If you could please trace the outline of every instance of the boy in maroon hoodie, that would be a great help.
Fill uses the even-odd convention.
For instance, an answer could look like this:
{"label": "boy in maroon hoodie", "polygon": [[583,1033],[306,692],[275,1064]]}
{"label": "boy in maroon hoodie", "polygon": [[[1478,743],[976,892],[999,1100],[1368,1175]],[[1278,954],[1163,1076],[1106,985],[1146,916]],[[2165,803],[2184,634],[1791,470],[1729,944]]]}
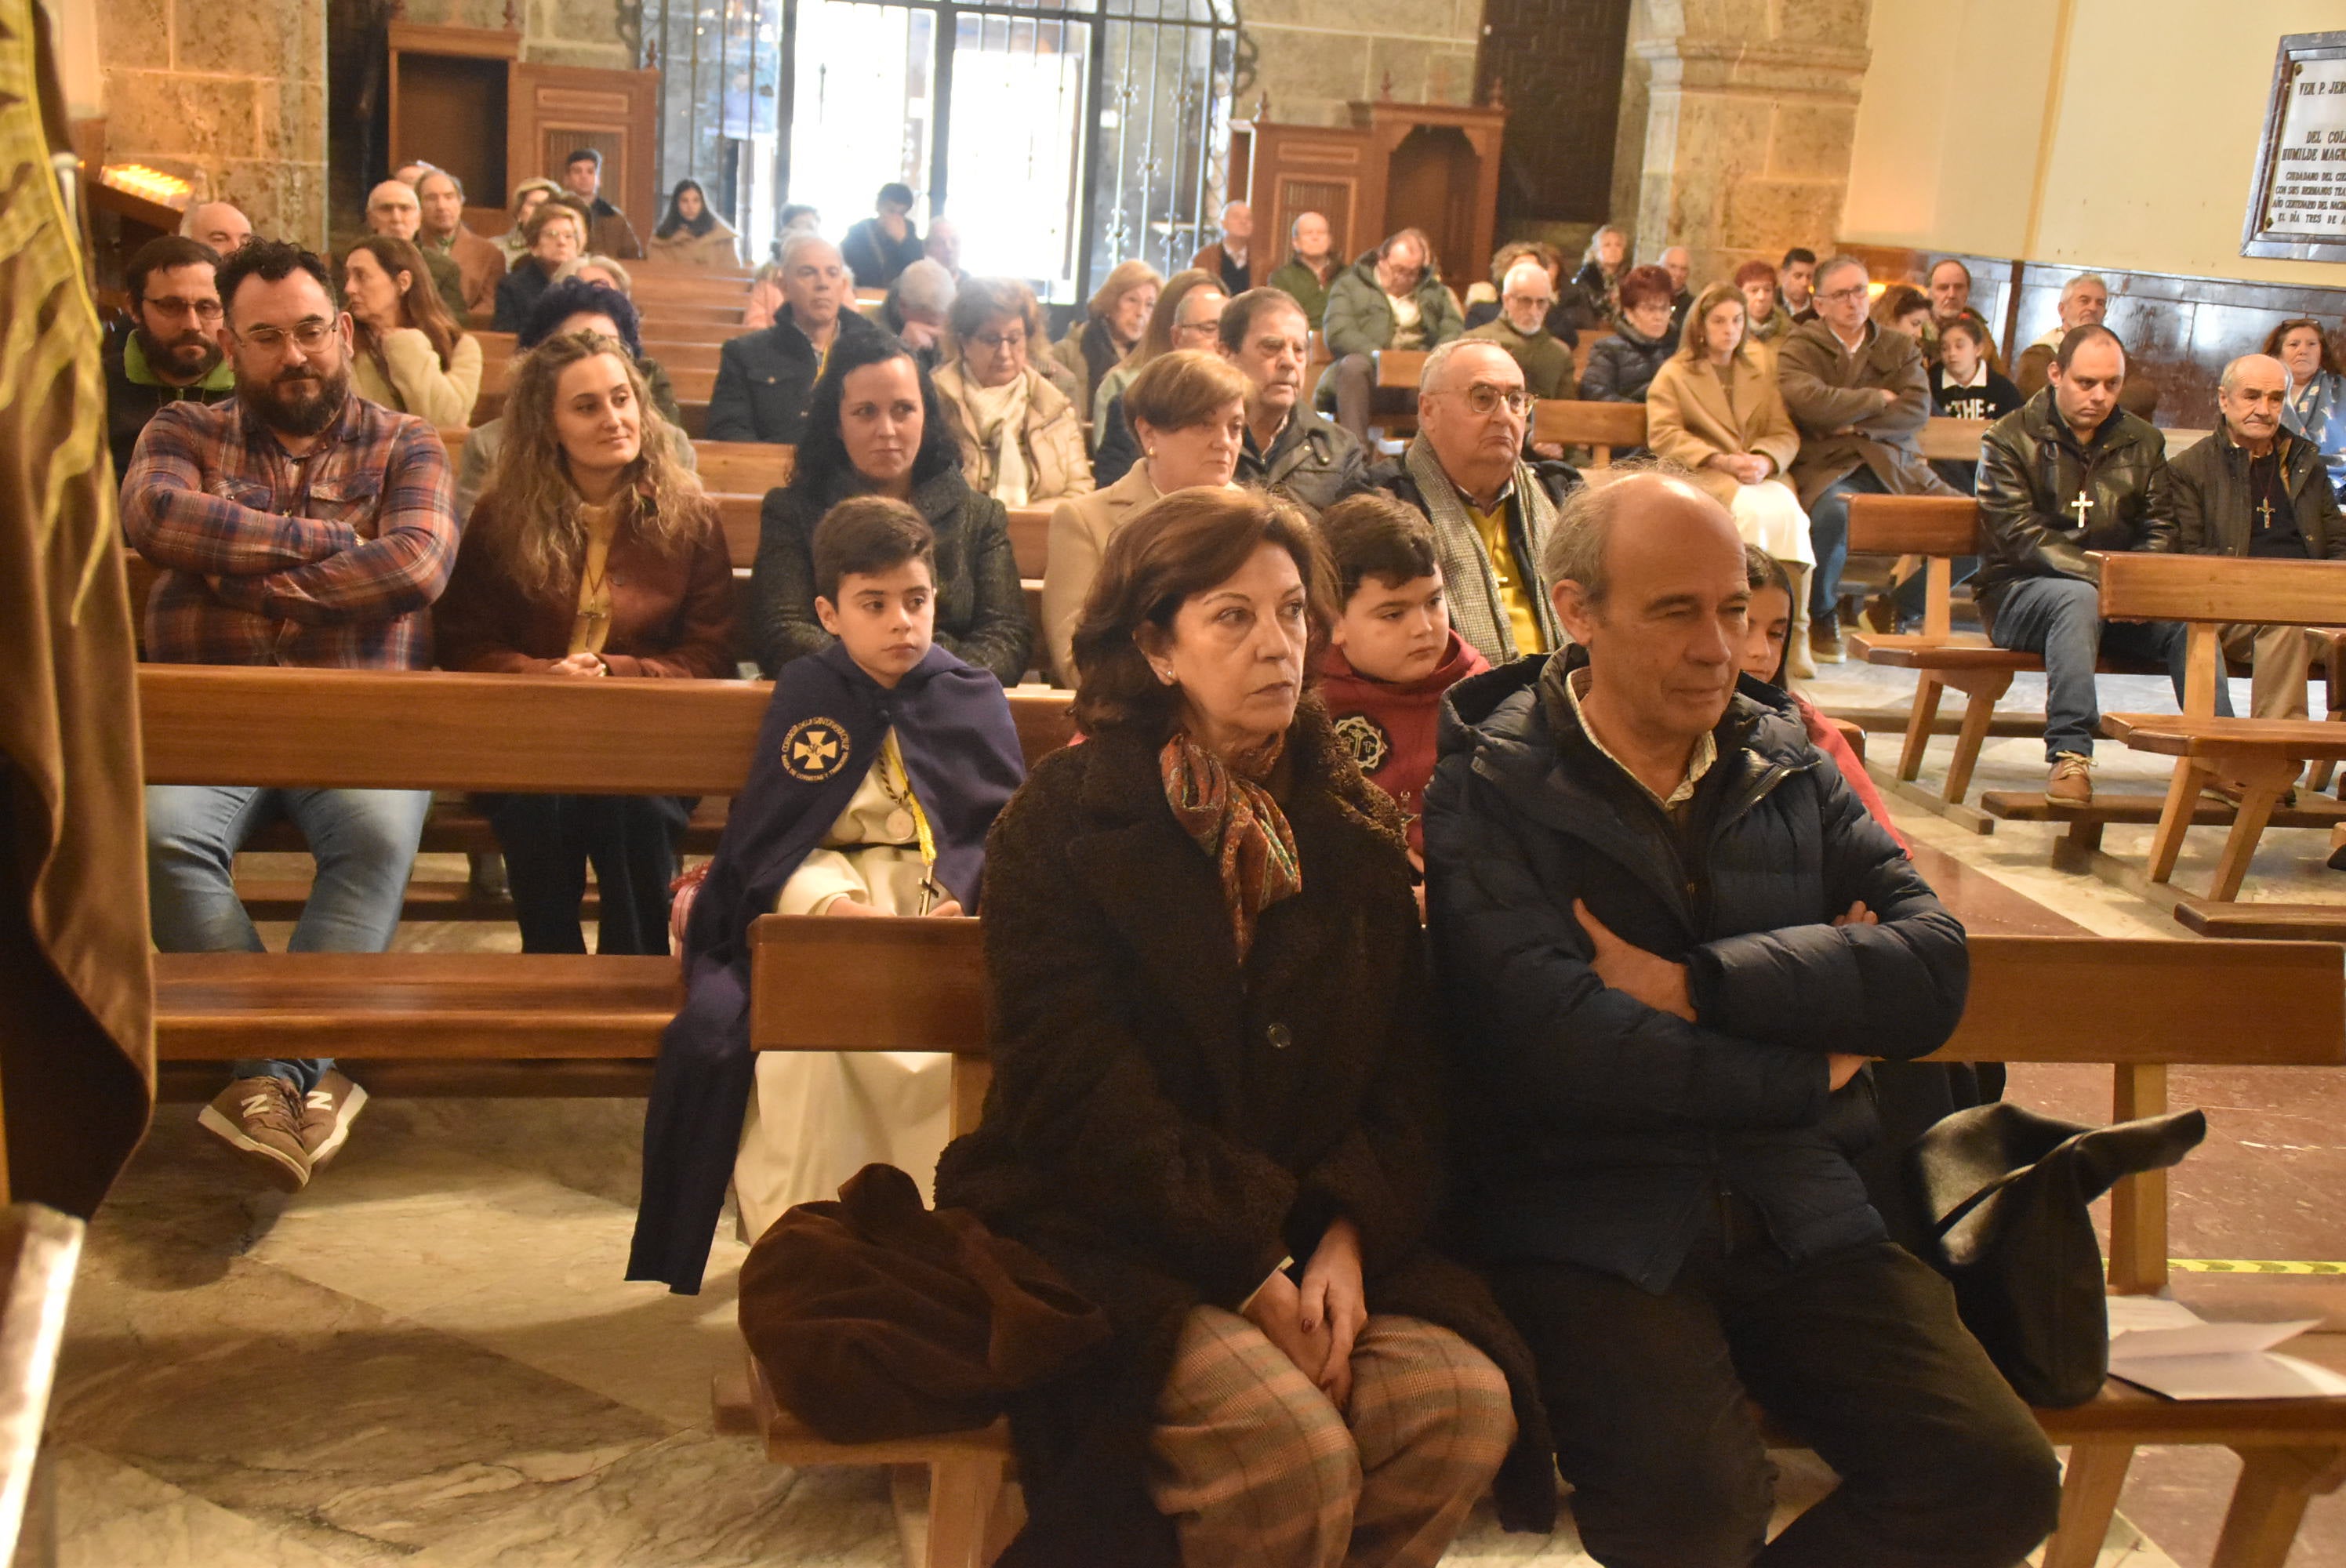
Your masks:
{"label": "boy in maroon hoodie", "polygon": [[1341,580],[1342,608],[1321,667],[1321,693],[1339,735],[1365,775],[1394,799],[1407,814],[1411,860],[1423,872],[1422,797],[1435,763],[1436,720],[1443,694],[1455,682],[1488,667],[1485,659],[1450,627],[1431,526],[1417,510],[1382,493],[1371,492],[1342,500],[1321,515],[1318,525]]}

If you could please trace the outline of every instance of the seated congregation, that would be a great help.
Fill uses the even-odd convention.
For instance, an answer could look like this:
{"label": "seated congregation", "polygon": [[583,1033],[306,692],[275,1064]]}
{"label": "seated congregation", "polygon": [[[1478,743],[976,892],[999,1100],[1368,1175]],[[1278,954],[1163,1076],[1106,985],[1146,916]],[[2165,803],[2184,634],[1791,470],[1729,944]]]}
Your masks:
{"label": "seated congregation", "polygon": [[[1028,282],[963,274],[948,221],[914,230],[902,186],[837,241],[793,226],[753,278],[695,181],[680,183],[648,243],[606,199],[592,150],[518,191],[507,234],[473,235],[454,176],[424,167],[377,188],[340,268],[209,203],[136,255],[105,369],[126,539],[158,574],[142,621],[148,661],[772,685],[750,769],[707,861],[685,854],[697,799],[595,792],[477,794],[530,953],[597,953],[678,956],[681,1001],[657,1058],[628,1278],[699,1292],[729,1196],[751,1256],[788,1260],[792,1216],[886,1165],[1028,1258],[1095,1330],[1006,1402],[1026,1517],[1005,1563],[1431,1566],[1486,1496],[1511,1530],[1552,1530],[1565,1498],[1586,1553],[1606,1565],[2016,1565],[2056,1528],[2063,1471],[2035,1417],[1963,1319],[1878,1171],[1940,1111],[1994,1096],[1968,1069],[1927,1062],[1963,1018],[1971,952],[1840,728],[1796,689],[1842,653],[1853,497],[1975,497],[1979,554],[1961,565],[1991,641],[2044,660],[2049,797],[2089,802],[2099,660],[2129,653],[2188,682],[2183,626],[2102,616],[2099,556],[2115,552],[2346,560],[2344,387],[2322,324],[2293,321],[2222,371],[2221,428],[2170,462],[2090,274],[2063,292],[2060,328],[2007,361],[1957,260],[1881,290],[1860,258],[1796,249],[1704,283],[1681,245],[1635,266],[1622,229],[1599,228],[1577,270],[1543,243],[1503,247],[1476,300],[1452,292],[1426,234],[1404,228],[1348,264],[1318,212],[1296,217],[1269,284],[1254,286],[1244,202],[1184,271],[1116,264],[1058,343]],[[290,950],[379,953],[393,945],[434,799],[423,789],[148,787],[153,942],[165,953],[262,950],[234,877],[238,851],[274,822],[297,826],[317,867]],[[759,1052],[750,1041],[756,921],[770,915],[982,922],[992,1088],[958,1137],[949,1059],[928,1052]],[[330,1059],[243,1059],[199,1120],[267,1183],[299,1192],[342,1149],[368,1092]],[[743,329],[688,367],[628,262],[739,278]],[[2252,665],[2258,718],[2303,716],[2310,632],[2242,624],[2221,643]],[[1817,1451],[1840,1484],[1777,1534],[1767,1422]],[[701,442],[789,448],[742,537]],[[1596,442],[1543,434],[1549,407],[1641,404],[1641,438],[1591,461]],[[1072,714],[1076,743],[1030,755],[1010,695],[1035,683]],[[1921,445],[1933,417],[1992,422],[1961,470]],[[1863,611],[1878,633],[1921,620],[1920,574]]]}

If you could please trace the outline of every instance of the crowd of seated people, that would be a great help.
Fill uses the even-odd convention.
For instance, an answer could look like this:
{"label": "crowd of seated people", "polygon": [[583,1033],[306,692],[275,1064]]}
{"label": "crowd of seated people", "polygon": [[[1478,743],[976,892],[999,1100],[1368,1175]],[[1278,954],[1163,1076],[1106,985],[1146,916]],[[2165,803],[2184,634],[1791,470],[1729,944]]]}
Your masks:
{"label": "crowd of seated people", "polygon": [[[959,233],[894,185],[837,245],[799,210],[756,279],[698,182],[679,182],[644,246],[585,155],[516,190],[512,229],[492,240],[462,229],[462,185],[428,166],[377,189],[339,269],[209,203],[136,255],[105,368],[126,538],[159,570],[144,627],[149,659],[648,679],[735,677],[743,651],[777,687],[768,721],[836,728],[835,759],[767,744],[689,913],[672,891],[689,801],[580,793],[477,797],[505,862],[524,952],[580,952],[590,871],[604,953],[667,953],[681,933],[688,1000],[662,1052],[631,1276],[695,1289],[729,1188],[748,1238],[872,1159],[892,1161],[1085,1285],[1117,1337],[1024,1423],[1114,1434],[1027,1477],[1030,1532],[1062,1545],[1158,1532],[1183,1563],[1433,1563],[1479,1497],[1526,1529],[1553,1522],[1560,1472],[1588,1552],[1605,1564],[1926,1562],[2010,1568],[2052,1527],[2059,1481],[2049,1449],[1928,1270],[1885,1238],[1838,1130],[1882,1059],[1926,1054],[1953,1028],[1965,949],[1832,727],[1787,687],[1837,656],[1851,495],[1974,493],[1986,541],[1974,591],[1992,639],[2045,659],[2048,795],[2088,801],[2096,657],[2121,647],[2182,670],[2179,626],[2103,622],[2087,550],[2346,559],[2346,380],[2323,322],[2291,319],[2223,372],[2220,430],[2170,464],[2091,274],[2009,377],[1960,260],[1877,288],[1861,260],[1798,249],[1702,280],[1681,245],[1638,265],[1622,229],[1598,229],[1575,275],[1552,246],[1518,241],[1492,258],[1485,301],[1454,296],[1426,234],[1403,229],[1346,264],[1321,214],[1295,217],[1270,286],[1250,287],[1252,212],[1234,202],[1188,271],[1117,264],[1058,343],[1029,284],[963,270]],[[757,914],[951,917],[982,912],[994,999],[995,1088],[980,1128],[950,1146],[938,1060],[745,1059],[739,990]],[[278,819],[301,829],[319,869],[292,949],[372,952],[391,943],[430,799],[423,791],[153,786],[148,794],[154,940],[164,952],[259,950],[232,878],[237,850]],[[793,446],[790,478],[766,494],[745,592],[626,260],[735,275],[751,315],[719,353],[708,436]],[[279,1187],[298,1191],[342,1149],[366,1090],[321,1059],[240,1061],[200,1123]],[[1642,402],[1652,458],[1587,473],[1531,439],[1537,403]],[[1810,1435],[1841,1486],[1763,1549],[1772,1492],[1751,1398]],[[2234,627],[2261,718],[2302,713],[2310,640],[2302,627]],[[1038,677],[1067,693],[1085,740],[1025,769],[1004,690]],[[482,315],[516,337],[501,412],[446,453],[480,398]],[[1931,415],[1991,422],[1974,473],[1925,463],[1916,437]],[[1484,1127],[1454,1212],[1439,1202],[1447,1109]],[[1012,513],[1050,507],[1037,620],[1013,548]],[[1749,815],[1721,817],[1739,779],[1823,753]],[[1699,826],[1710,898],[1689,909],[1666,896]],[[1376,355],[1426,351],[1415,388],[1378,384]]]}

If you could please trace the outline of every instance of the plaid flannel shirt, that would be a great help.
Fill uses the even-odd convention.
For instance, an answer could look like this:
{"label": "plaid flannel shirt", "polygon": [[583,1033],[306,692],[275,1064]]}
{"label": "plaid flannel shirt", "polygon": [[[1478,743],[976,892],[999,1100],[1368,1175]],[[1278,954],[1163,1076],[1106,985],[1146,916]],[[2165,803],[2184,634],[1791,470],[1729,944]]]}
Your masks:
{"label": "plaid flannel shirt", "polygon": [[122,485],[121,517],[130,545],[163,571],[146,607],[147,658],[157,662],[393,668],[427,668],[433,658],[430,607],[448,581],[459,539],[449,463],[436,432],[421,419],[387,410],[352,392],[336,422],[304,458],[295,459],[237,398],[209,407],[183,402],[160,410],[142,432]]}

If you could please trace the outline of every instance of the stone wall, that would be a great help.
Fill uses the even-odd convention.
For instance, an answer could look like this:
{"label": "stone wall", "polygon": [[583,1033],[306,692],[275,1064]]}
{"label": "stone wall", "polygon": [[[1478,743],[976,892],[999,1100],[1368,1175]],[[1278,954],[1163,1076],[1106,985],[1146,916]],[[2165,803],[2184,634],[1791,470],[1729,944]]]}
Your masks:
{"label": "stone wall", "polygon": [[[643,6],[622,0],[511,0],[522,34],[522,58],[539,64],[630,69],[638,64],[632,47],[622,37],[622,13],[626,11],[631,30]],[[407,0],[401,19],[411,23],[505,29],[507,0]]]}
{"label": "stone wall", "polygon": [[[1651,260],[1671,242],[1690,248],[1697,280],[1724,278],[1747,259],[1776,260],[1789,246],[1806,246],[1822,254],[1833,245],[1848,189],[1860,96],[1869,56],[1867,39],[1872,0],[1635,0],[1623,96],[1623,140],[1632,139],[1641,97],[1643,134],[1640,156],[1616,161],[1617,215],[1633,228],[1637,259]],[[1627,208],[1632,169],[1637,173],[1634,213]]]}
{"label": "stone wall", "polygon": [[1256,81],[1238,93],[1236,109],[1241,117],[1254,115],[1259,94],[1269,95],[1271,119],[1283,123],[1323,125],[1349,124],[1348,102],[1389,97],[1397,102],[1473,103],[1483,0],[1247,0],[1244,29],[1257,50]]}
{"label": "stone wall", "polygon": [[243,209],[259,233],[322,245],[327,228],[326,48],[323,6],[313,3],[273,4],[254,0],[96,0],[94,10],[103,64],[107,158],[114,162],[139,161],[199,179],[200,188]]}

